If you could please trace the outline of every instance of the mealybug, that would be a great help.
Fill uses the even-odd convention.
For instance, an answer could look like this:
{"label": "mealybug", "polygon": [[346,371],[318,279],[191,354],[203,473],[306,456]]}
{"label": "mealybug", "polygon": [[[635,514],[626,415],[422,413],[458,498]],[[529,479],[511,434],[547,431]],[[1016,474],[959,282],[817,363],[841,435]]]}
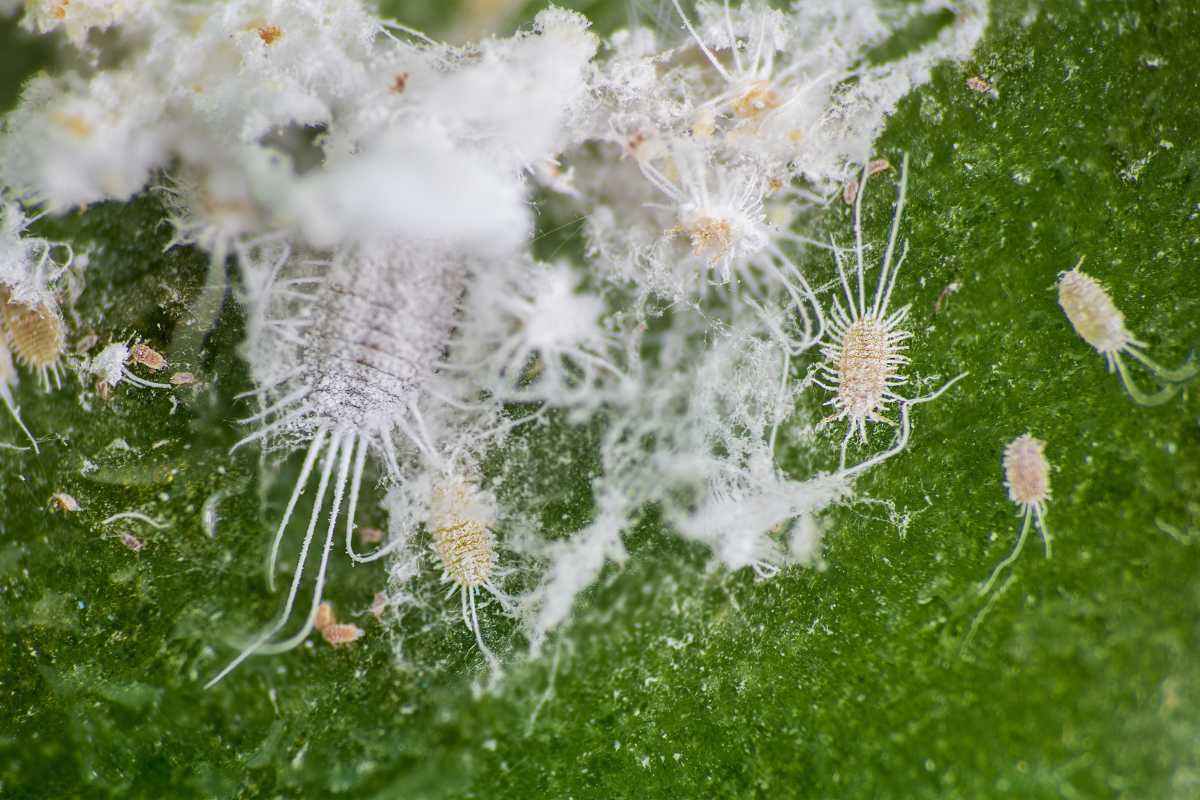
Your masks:
{"label": "mealybug", "polygon": [[36,372],[44,389],[49,390],[53,379],[55,387],[61,387],[61,360],[65,350],[66,333],[64,323],[57,309],[46,303],[31,305],[0,297],[4,300],[2,304],[4,323],[8,333],[9,346],[18,363]]}
{"label": "mealybug", "polygon": [[497,559],[496,542],[492,529],[495,519],[494,500],[472,483],[454,475],[447,475],[434,485],[431,498],[429,527],[431,531],[432,547],[443,568],[443,582],[451,584],[447,596],[459,592],[463,621],[474,633],[480,649],[491,662],[494,658],[484,643],[479,626],[476,602],[478,591],[483,590],[495,597],[506,611],[511,611],[511,600],[495,586],[494,580],[497,575]]}
{"label": "mealybug", "polygon": [[841,445],[839,469],[846,471],[846,450],[856,431],[862,443],[866,443],[867,422],[880,422],[893,426],[898,424],[882,415],[890,403],[900,403],[899,435],[892,448],[852,468],[848,472],[860,472],[900,451],[907,443],[909,432],[908,412],[912,405],[933,400],[966,374],[959,375],[932,394],[910,400],[899,395],[896,390],[908,380],[899,370],[907,361],[904,342],[912,335],[901,327],[911,307],[907,305],[889,314],[888,307],[898,274],[907,254],[906,241],[893,266],[898,230],[905,204],[909,160],[906,153],[902,163],[895,211],[873,299],[868,299],[866,288],[861,206],[867,180],[877,162],[870,162],[862,169],[860,190],[856,193],[853,212],[856,262],[856,292],[847,276],[840,250],[834,247],[836,265],[849,312],[836,297],[830,314],[832,339],[822,347],[823,361],[814,383],[836,395],[827,402],[836,412],[823,421],[848,420],[847,430]]}
{"label": "mealybug", "polygon": [[[1148,358],[1141,350],[1147,346],[1133,336],[1125,325],[1124,317],[1102,285],[1096,280],[1079,269],[1083,261],[1082,257],[1071,271],[1061,273],[1057,286],[1059,303],[1077,333],[1090,345],[1106,358],[1110,372],[1116,370],[1126,391],[1135,402],[1148,406],[1161,404],[1171,399],[1178,390],[1180,384],[1194,378],[1200,370],[1197,366],[1188,363],[1176,370],[1166,369]],[[1133,382],[1122,359],[1123,352],[1141,363],[1160,381],[1169,384],[1155,394],[1145,394]]]}
{"label": "mealybug", "polygon": [[[251,340],[251,357],[264,409],[242,421],[262,424],[233,448],[276,435],[284,446],[305,445],[308,451],[272,543],[268,565],[268,584],[274,589],[274,572],[284,532],[314,471],[319,471],[319,481],[285,604],[278,618],[205,685],[210,688],[252,654],[280,653],[300,645],[315,627],[337,522],[345,514],[347,552],[356,563],[374,560],[393,550],[396,542],[363,556],[353,552],[352,541],[357,505],[369,452],[380,454],[390,476],[400,477],[397,433],[431,463],[440,463],[438,444],[419,410],[432,376],[450,339],[467,274],[460,260],[410,244],[396,243],[325,263],[309,262],[306,266],[324,270],[324,274],[279,275],[285,269],[302,267],[286,245],[274,253],[262,286],[264,307]],[[271,642],[287,623],[297,603],[301,580],[322,512],[327,509],[328,522],[310,606],[301,629],[292,636]]]}
{"label": "mealybug", "polygon": [[1051,558],[1051,538],[1044,522],[1045,504],[1050,495],[1049,466],[1044,454],[1045,443],[1025,433],[1008,444],[1005,449],[1003,459],[1006,485],[1010,499],[1020,507],[1023,519],[1022,526],[1016,545],[1010,554],[996,566],[987,580],[979,589],[979,594],[985,594],[991,587],[1002,570],[1018,558],[1026,540],[1031,524],[1036,522],[1043,540],[1045,557]]}
{"label": "mealybug", "polygon": [[[110,390],[123,381],[142,388],[150,388],[171,389],[172,385],[146,380],[133,373],[126,365],[132,363],[147,363],[141,358],[146,358],[140,349],[145,345],[135,345],[133,349],[122,343],[113,343],[102,350],[90,363],[88,369],[97,376],[101,394],[104,394],[106,389]],[[161,356],[148,348],[144,349],[155,355],[161,363]]]}

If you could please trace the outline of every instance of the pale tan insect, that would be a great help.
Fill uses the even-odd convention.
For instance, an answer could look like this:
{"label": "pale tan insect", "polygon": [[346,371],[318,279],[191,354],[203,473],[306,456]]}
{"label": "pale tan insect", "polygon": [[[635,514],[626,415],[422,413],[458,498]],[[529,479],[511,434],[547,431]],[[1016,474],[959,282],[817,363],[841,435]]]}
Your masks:
{"label": "pale tan insect", "polygon": [[455,475],[447,475],[437,482],[433,489],[430,507],[430,524],[432,547],[443,568],[443,582],[451,584],[447,597],[459,591],[463,621],[474,633],[480,649],[491,662],[495,658],[484,644],[479,625],[476,604],[477,592],[484,590],[495,598],[505,610],[511,612],[511,601],[493,582],[497,574],[497,554],[495,537],[491,529],[495,521],[494,502],[490,495],[480,490],[475,484]]}
{"label": "pale tan insect", "polygon": [[[839,469],[846,475],[860,472],[899,452],[906,446],[910,431],[909,410],[912,405],[932,401],[966,374],[959,375],[931,394],[913,399],[904,398],[896,392],[908,379],[899,370],[907,361],[904,342],[912,335],[901,327],[910,309],[907,305],[894,312],[887,311],[897,276],[907,254],[907,243],[903,244],[898,258],[893,264],[899,227],[905,202],[909,161],[906,154],[902,163],[895,210],[873,300],[868,299],[864,276],[865,270],[861,220],[862,191],[855,197],[854,216],[857,291],[853,290],[839,249],[834,248],[837,269],[849,312],[836,297],[831,312],[831,340],[821,347],[824,359],[813,382],[835,395],[827,402],[836,412],[823,421],[848,420],[847,430],[841,445]],[[898,424],[883,416],[884,409],[893,402],[900,405],[899,433],[892,448],[846,470],[846,452],[855,431],[865,445],[867,422],[879,422],[894,426]],[[862,181],[864,191],[871,168],[877,161],[863,167]]]}
{"label": "pale tan insect", "polygon": [[42,387],[49,391],[52,378],[56,387],[61,387],[61,361],[65,348],[66,331],[62,318],[56,309],[45,303],[33,305],[8,300],[3,303],[3,315],[9,346],[18,363],[36,372]]}
{"label": "pale tan insect", "polygon": [[[1166,369],[1153,361],[1141,351],[1147,344],[1136,339],[1126,327],[1124,317],[1104,287],[1096,280],[1079,269],[1084,260],[1082,256],[1072,271],[1061,273],[1057,286],[1059,303],[1077,333],[1090,345],[1105,357],[1110,372],[1116,370],[1126,391],[1134,401],[1142,405],[1152,406],[1167,402],[1178,392],[1181,384],[1190,380],[1200,373],[1200,367],[1189,363],[1176,370]],[[1141,391],[1132,380],[1122,359],[1124,353],[1142,364],[1162,383],[1169,384],[1156,393],[1148,394]]]}
{"label": "pale tan insect", "polygon": [[130,347],[128,357],[130,361],[146,367],[152,371],[158,371],[164,368],[166,361],[163,356],[144,343],[136,343]]}
{"label": "pale tan insect", "polygon": [[144,541],[127,532],[123,532],[118,535],[122,544],[135,553],[139,552],[143,549],[145,545]]}
{"label": "pale tan insect", "polygon": [[350,644],[360,638],[364,635],[364,631],[355,625],[349,624],[336,623],[326,626],[321,632],[323,637],[332,647],[338,647]]}
{"label": "pale tan insect", "polygon": [[1026,433],[1011,442],[1005,448],[1003,459],[1006,485],[1010,499],[1019,506],[1023,522],[1017,542],[1010,554],[997,565],[987,580],[979,589],[979,594],[985,594],[991,587],[1002,570],[1018,558],[1023,548],[1031,525],[1036,523],[1043,540],[1045,558],[1049,559],[1052,554],[1052,540],[1044,521],[1045,504],[1050,497],[1049,465],[1044,455],[1045,443]]}
{"label": "pale tan insect", "polygon": [[[846,184],[843,190],[842,199],[848,205],[853,204],[857,198],[859,187],[859,180],[856,178],[851,178]],[[891,163],[885,159],[876,159],[867,164],[865,172],[868,177],[873,176],[881,172],[891,169]]]}
{"label": "pale tan insect", "polygon": [[67,512],[76,512],[80,510],[80,506],[77,500],[72,496],[64,492],[60,492],[52,495],[49,501],[50,506],[56,510]]}
{"label": "pale tan insect", "polygon": [[357,529],[358,536],[362,544],[378,544],[382,542],[384,538],[384,532],[378,528],[366,527],[364,526]]}
{"label": "pale tan insect", "polygon": [[170,377],[170,383],[175,386],[182,386],[195,384],[196,379],[193,373],[187,372],[175,372]]}
{"label": "pale tan insect", "polygon": [[352,624],[338,623],[334,616],[331,604],[323,601],[318,608],[313,627],[317,629],[328,644],[334,647],[338,647],[352,643],[364,634],[363,630]]}
{"label": "pale tan insect", "polygon": [[327,627],[335,622],[331,604],[327,602],[323,602],[319,605],[314,622],[314,626],[318,631],[322,631]]}
{"label": "pale tan insect", "polygon": [[982,94],[992,93],[993,87],[991,83],[981,76],[972,76],[966,79],[966,86],[973,91]]}

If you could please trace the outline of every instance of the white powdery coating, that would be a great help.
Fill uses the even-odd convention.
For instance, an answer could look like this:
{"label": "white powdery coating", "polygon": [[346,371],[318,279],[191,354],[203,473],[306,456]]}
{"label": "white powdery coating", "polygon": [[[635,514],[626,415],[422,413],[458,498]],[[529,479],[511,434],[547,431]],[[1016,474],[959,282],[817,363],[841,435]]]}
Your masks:
{"label": "white powdery coating", "polygon": [[129,348],[121,343],[112,343],[93,358],[88,370],[110,386],[115,387],[121,382],[124,376],[124,366],[128,360]]}
{"label": "white powdery coating", "polygon": [[62,27],[73,45],[79,47],[85,44],[89,30],[103,30],[140,11],[148,4],[145,0],[27,0],[26,13],[22,21],[23,26],[38,33],[44,34]]}
{"label": "white powdery coating", "polygon": [[1007,445],[1004,452],[1003,463],[1005,471],[1005,480],[1009,496],[1013,502],[1022,506],[1039,508],[1050,496],[1049,465],[1044,456],[1045,443],[1025,433]]}
{"label": "white powdery coating", "polygon": [[49,283],[54,276],[50,269],[59,272],[67,266],[58,264],[52,257],[53,243],[41,238],[24,235],[30,221],[17,203],[0,201],[0,301],[7,300],[33,307],[41,305],[57,309],[57,301]]}
{"label": "white powdery coating", "polygon": [[477,143],[478,150],[503,163],[508,170],[526,168],[574,143],[574,122],[588,112],[587,68],[598,47],[598,39],[587,31],[590,24],[582,15],[560,9],[548,9],[535,16],[533,31],[505,39],[486,39],[460,56],[462,66],[428,89],[413,83],[409,99],[415,106],[413,114],[434,116],[452,140]]}
{"label": "white powdery coating", "polygon": [[235,0],[196,8],[172,2],[146,21],[151,35],[149,46],[139,60],[142,71],[155,76],[174,113],[189,115],[193,124],[219,141],[253,143],[273,129],[290,125],[328,124],[342,105],[355,103],[354,97],[368,88],[371,78],[367,68],[374,40],[383,26],[356,0],[332,3],[315,0]]}
{"label": "white powdery coating", "polygon": [[559,407],[594,408],[613,399],[613,395],[629,389],[627,377],[617,365],[619,340],[605,323],[609,308],[602,297],[581,287],[581,276],[567,264],[540,265],[528,258],[490,264],[473,277],[463,311],[464,321],[453,357],[454,363],[478,364],[481,384],[493,395],[508,402],[542,402]]}
{"label": "white powdery coating", "polygon": [[152,170],[166,163],[171,125],[162,119],[162,102],[154,85],[138,70],[100,72],[86,82],[70,77],[58,80],[42,75],[27,83],[19,106],[5,118],[5,134],[0,141],[0,181],[35,199],[46,201],[52,208],[61,209],[108,199],[127,199],[144,189]]}
{"label": "white powdery coating", "polygon": [[573,606],[576,596],[595,581],[606,563],[624,561],[626,554],[620,535],[627,523],[629,509],[625,501],[611,496],[601,496],[598,501],[600,508],[594,521],[567,541],[553,544],[549,555],[551,562],[543,582],[533,592],[527,604],[534,610],[529,623],[531,651],[538,653],[550,631],[567,619]]}
{"label": "white powdery coating", "polygon": [[485,255],[508,254],[527,240],[530,222],[522,185],[512,176],[496,170],[483,156],[461,151],[436,136],[401,130],[388,134],[353,156],[331,162],[330,167],[300,179],[289,199],[287,212],[298,222],[306,237],[317,247],[331,247],[344,242],[370,242],[383,238],[452,241],[457,249]]}
{"label": "white powdery coating", "polygon": [[[289,292],[271,309],[258,334],[250,337],[249,352],[253,373],[260,386],[271,387],[266,394],[269,405],[300,392],[305,393],[285,431],[306,439],[322,426],[386,427],[409,414],[422,395],[426,381],[448,345],[466,272],[461,259],[433,250],[423,243],[393,242],[368,249],[358,249],[333,261],[308,299],[295,301]],[[271,299],[270,289],[259,301]]]}
{"label": "white powdery coating", "polygon": [[1126,327],[1123,315],[1116,307],[1108,293],[1099,282],[1076,268],[1061,275],[1058,284],[1058,301],[1077,333],[1100,353],[1110,357],[1123,350],[1135,340]]}

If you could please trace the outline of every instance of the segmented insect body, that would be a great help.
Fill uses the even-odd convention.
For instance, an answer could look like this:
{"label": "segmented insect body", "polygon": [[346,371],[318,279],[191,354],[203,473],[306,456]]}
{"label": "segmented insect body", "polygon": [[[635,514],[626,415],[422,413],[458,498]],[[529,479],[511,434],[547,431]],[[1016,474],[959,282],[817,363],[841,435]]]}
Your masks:
{"label": "segmented insect body", "polygon": [[[75,257],[69,245],[25,234],[32,221],[17,203],[4,202],[0,194],[0,315],[8,348],[17,363],[34,371],[45,390],[61,386],[61,362],[65,350],[66,332],[57,294],[52,287],[71,267]],[[63,254],[61,258],[54,257],[57,250]]]}
{"label": "segmented insect body", "polygon": [[899,403],[901,416],[897,439],[892,448],[851,468],[849,472],[858,472],[899,452],[906,445],[910,429],[908,415],[911,406],[934,399],[966,374],[959,375],[932,394],[913,399],[905,399],[896,390],[909,379],[899,371],[910,360],[904,355],[905,341],[912,335],[901,327],[910,311],[907,305],[891,313],[888,309],[897,276],[907,254],[907,241],[902,246],[894,264],[897,236],[906,197],[909,158],[905,155],[901,168],[896,206],[873,298],[869,298],[866,289],[861,205],[872,164],[865,165],[861,177],[861,187],[855,196],[854,217],[856,267],[854,286],[848,277],[840,251],[834,250],[839,278],[849,310],[835,297],[830,316],[832,340],[821,347],[824,358],[815,382],[835,395],[827,402],[836,412],[825,420],[847,420],[847,430],[840,450],[840,469],[846,471],[846,451],[855,431],[865,445],[867,422],[896,423],[882,415],[889,404]]}
{"label": "segmented insect body", "polygon": [[1045,443],[1026,433],[1006,445],[1003,457],[1006,485],[1010,499],[1019,506],[1023,521],[1018,540],[1011,553],[996,566],[987,580],[980,588],[980,594],[986,593],[994,583],[1000,572],[1019,557],[1032,524],[1036,523],[1043,539],[1045,558],[1051,558],[1052,540],[1044,522],[1045,505],[1050,496],[1049,465],[1044,454]]}
{"label": "segmented insect body", "polygon": [[[1176,370],[1167,369],[1154,362],[1142,350],[1147,344],[1136,339],[1126,327],[1124,317],[1102,285],[1092,277],[1081,271],[1082,257],[1073,269],[1061,274],[1058,283],[1058,295],[1059,303],[1077,333],[1090,345],[1105,357],[1110,372],[1116,370],[1125,389],[1134,401],[1143,405],[1157,405],[1170,400],[1179,389],[1179,384],[1190,380],[1200,373],[1200,367],[1189,363]],[[1139,389],[1129,374],[1121,355],[1126,354],[1143,364],[1159,381],[1169,384],[1154,394],[1146,394]]]}
{"label": "segmented insect body", "polygon": [[50,390],[52,381],[56,388],[61,388],[61,364],[66,338],[65,325],[56,305],[40,302],[32,305],[7,299],[3,304],[3,316],[10,348],[18,363],[34,371],[44,389]]}
{"label": "segmented insect body", "polygon": [[[390,551],[390,545],[363,556],[352,549],[355,513],[369,452],[378,455],[391,476],[400,477],[397,433],[434,465],[440,462],[437,445],[419,410],[429,382],[448,345],[465,283],[464,264],[427,246],[394,244],[342,255],[328,263],[297,262],[286,247],[275,253],[263,287],[268,296],[250,338],[250,355],[264,409],[243,421],[262,425],[234,447],[274,437],[277,448],[308,446],[303,466],[271,545],[267,576],[271,585],[284,532],[313,473],[320,467],[317,490],[287,598],[280,616],[207,684],[214,685],[251,654],[281,653],[300,644],[314,627],[320,605],[335,526],[346,502],[346,551],[356,563],[374,560]],[[296,603],[306,562],[331,485],[328,525],[309,612],[300,631],[284,640],[271,641],[286,625]],[[294,277],[287,271],[307,266],[311,272]]]}
{"label": "segmented insect body", "polygon": [[336,648],[353,643],[364,634],[363,630],[352,624],[337,622],[333,613],[332,606],[326,602],[322,602],[319,606],[314,622],[314,627],[330,645]]}
{"label": "segmented insect body", "polygon": [[431,531],[432,547],[442,566],[443,582],[451,584],[447,597],[457,591],[460,595],[463,620],[474,633],[481,651],[492,661],[493,657],[483,642],[477,615],[477,594],[481,590],[493,595],[506,611],[511,611],[511,601],[492,581],[498,576],[496,542],[492,529],[495,519],[494,499],[471,482],[452,474],[443,477],[434,485],[431,498],[429,527]]}

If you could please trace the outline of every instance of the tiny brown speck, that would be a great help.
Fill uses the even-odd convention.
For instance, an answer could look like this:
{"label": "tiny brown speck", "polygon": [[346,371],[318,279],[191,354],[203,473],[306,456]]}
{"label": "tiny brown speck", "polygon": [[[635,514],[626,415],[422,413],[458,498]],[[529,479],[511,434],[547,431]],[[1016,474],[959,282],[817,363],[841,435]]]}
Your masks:
{"label": "tiny brown speck", "polygon": [[395,94],[402,94],[406,89],[408,78],[408,73],[402,73],[397,74],[394,78],[391,88],[391,92]]}
{"label": "tiny brown speck", "polygon": [[992,85],[987,80],[980,76],[972,76],[967,79],[966,84],[969,89],[981,94],[986,94],[992,90]]}
{"label": "tiny brown speck", "polygon": [[261,40],[268,45],[272,44],[281,37],[282,31],[276,26],[272,25],[269,25],[258,28],[257,32]]}

